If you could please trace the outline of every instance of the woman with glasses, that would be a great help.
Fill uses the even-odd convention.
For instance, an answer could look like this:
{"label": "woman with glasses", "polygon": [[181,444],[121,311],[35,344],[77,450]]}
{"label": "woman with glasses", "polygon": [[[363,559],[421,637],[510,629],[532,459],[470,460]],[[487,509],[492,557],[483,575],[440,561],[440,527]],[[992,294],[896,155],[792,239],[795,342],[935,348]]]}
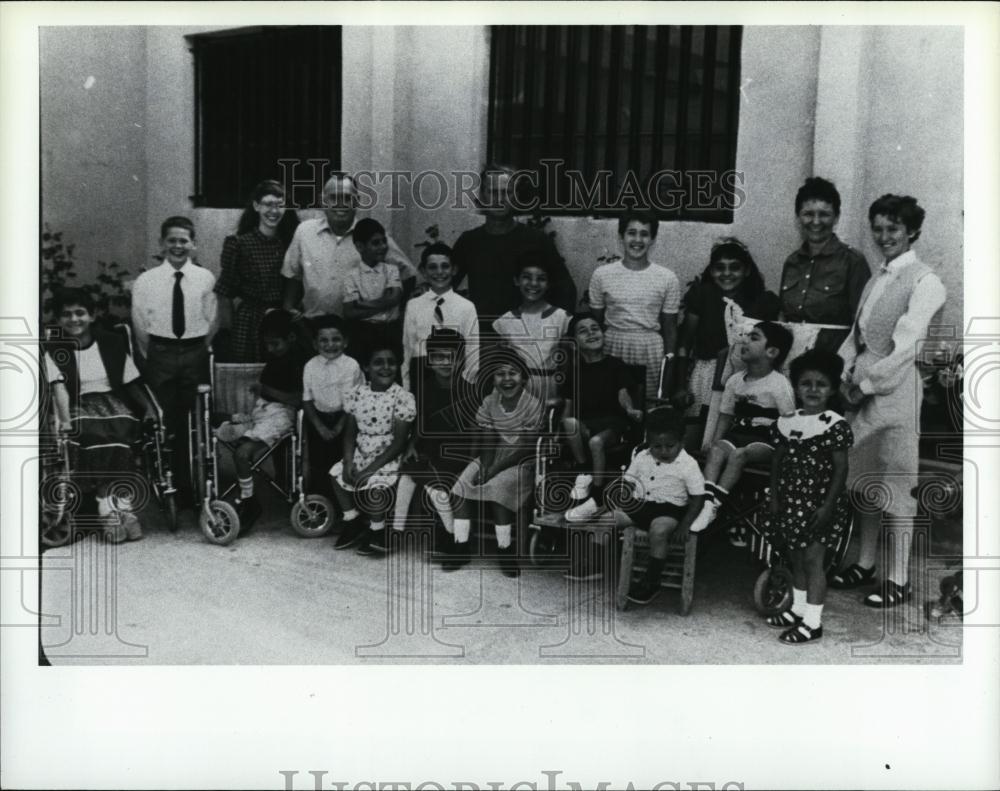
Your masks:
{"label": "woman with glasses", "polygon": [[734,236],[719,239],[712,247],[709,263],[699,278],[692,283],[684,299],[684,318],[681,330],[673,400],[675,407],[686,412],[688,426],[685,441],[686,447],[696,449],[707,416],[720,355],[729,349],[724,315],[727,298],[735,301],[749,317],[762,321],[776,320],[779,309],[778,296],[765,289],[763,278],[748,248]]}
{"label": "woman with glasses", "polygon": [[230,349],[217,349],[221,357],[235,362],[248,363],[263,361],[257,328],[267,309],[281,308],[285,285],[281,272],[284,256],[298,223],[296,212],[285,210],[283,185],[273,180],[264,180],[255,187],[239,221],[236,234],[225,238],[221,259],[221,273],[214,290],[219,297],[220,327],[230,330]]}

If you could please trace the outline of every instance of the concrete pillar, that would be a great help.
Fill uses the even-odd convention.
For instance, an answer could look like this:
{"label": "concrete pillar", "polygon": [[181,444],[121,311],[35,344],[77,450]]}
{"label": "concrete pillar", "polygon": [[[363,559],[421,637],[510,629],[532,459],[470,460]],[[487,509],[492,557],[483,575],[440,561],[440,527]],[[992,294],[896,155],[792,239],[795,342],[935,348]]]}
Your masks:
{"label": "concrete pillar", "polygon": [[823,26],[821,32],[817,84],[812,174],[833,180],[840,192],[842,203],[838,234],[846,243],[860,249],[867,235],[867,206],[870,201],[866,193],[864,147],[869,126],[870,106],[869,98],[871,30],[863,27]]}

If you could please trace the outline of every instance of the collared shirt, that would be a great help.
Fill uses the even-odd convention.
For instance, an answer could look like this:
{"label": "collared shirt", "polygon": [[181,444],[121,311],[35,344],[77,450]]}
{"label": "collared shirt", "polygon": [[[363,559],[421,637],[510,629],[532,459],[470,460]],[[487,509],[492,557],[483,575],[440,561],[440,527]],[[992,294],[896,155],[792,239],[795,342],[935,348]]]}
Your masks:
{"label": "collared shirt", "polygon": [[841,325],[851,325],[862,293],[871,273],[867,261],[861,253],[846,245],[834,234],[817,255],[811,256],[806,242],[787,258],[783,266],[780,290],[782,311],[786,321]]}
{"label": "collared shirt", "polygon": [[673,462],[657,461],[647,449],[638,453],[632,461],[625,474],[625,479],[634,485],[636,498],[649,502],[662,503],[669,503],[680,506],[686,505],[690,497],[701,496],[705,494],[703,475],[697,463],[683,448]]}
{"label": "collared shirt", "polygon": [[334,413],[343,410],[346,395],[351,389],[365,382],[358,362],[344,353],[335,358],[328,359],[321,355],[316,355],[307,362],[302,375],[303,381],[302,398],[304,402],[311,401],[319,412]]}
{"label": "collared shirt", "polygon": [[[893,352],[870,366],[864,379],[857,383],[863,394],[870,395],[892,389],[890,383],[898,378],[898,371],[910,365],[915,357],[915,352],[918,342],[923,338],[934,315],[945,302],[947,294],[945,287],[937,276],[932,274],[924,277],[916,283],[909,301],[907,312],[898,320],[892,334]],[[891,286],[905,268],[919,262],[914,250],[909,250],[890,262],[882,264],[858,316],[858,327],[864,336],[873,309],[886,289]],[[840,353],[844,357],[844,347],[853,346],[853,338],[848,338]],[[853,361],[845,359],[845,371],[849,370]]]}
{"label": "collared shirt", "polygon": [[[343,302],[347,303],[376,300],[382,297],[386,289],[393,288],[402,289],[399,267],[379,261],[374,267],[362,262],[346,274]],[[382,323],[394,321],[401,315],[398,304],[386,310],[366,317],[362,321]]]}
{"label": "collared shirt", "polygon": [[605,319],[608,327],[620,330],[642,330],[660,332],[660,314],[676,314],[679,308],[681,293],[679,280],[672,271],[663,266],[653,263],[640,270],[629,269],[620,260],[612,263],[599,266],[593,273],[588,290],[590,307],[595,310],[606,310]]}
{"label": "collared shirt", "polygon": [[566,335],[571,317],[563,309],[550,305],[546,310],[534,313],[524,313],[518,308],[505,314],[492,323],[494,331],[509,342],[514,347],[533,373],[543,371],[554,372],[556,366],[553,358],[560,342]]}
{"label": "collared shirt", "polygon": [[[74,351],[80,383],[80,396],[90,393],[110,392],[113,388],[99,351],[98,345],[95,341],[88,347]],[[127,384],[136,380],[140,375],[130,355],[126,353],[122,379],[123,383]],[[46,352],[44,356],[48,383],[64,380],[63,374],[58,368]]]}
{"label": "collared shirt", "polygon": [[184,304],[185,330],[182,339],[200,338],[209,334],[217,313],[217,299],[214,291],[215,277],[209,270],[193,264],[190,259],[178,270],[167,261],[140,274],[132,287],[132,318],[138,329],[150,335],[174,339],[172,306],[175,273],[179,271],[183,276],[180,281]]}
{"label": "collared shirt", "polygon": [[[450,289],[440,295],[431,290],[411,299],[406,305],[403,334],[404,363],[403,370],[404,387],[410,388],[409,377],[410,362],[413,358],[426,356],[425,342],[434,328],[450,328],[461,334],[465,340],[465,357],[463,375],[468,381],[474,381],[478,371],[479,351],[479,328],[477,311],[472,302]],[[435,315],[435,307],[439,307],[444,321],[439,322]]]}
{"label": "collared shirt", "polygon": [[[303,284],[303,312],[310,317],[328,314],[342,315],[347,274],[360,263],[361,259],[353,240],[353,227],[343,236],[337,236],[330,227],[327,218],[323,217],[302,222],[297,228],[285,257],[281,272],[284,277],[301,280]],[[417,275],[412,264],[392,238],[387,236],[388,248],[387,263],[398,268],[401,281]]]}

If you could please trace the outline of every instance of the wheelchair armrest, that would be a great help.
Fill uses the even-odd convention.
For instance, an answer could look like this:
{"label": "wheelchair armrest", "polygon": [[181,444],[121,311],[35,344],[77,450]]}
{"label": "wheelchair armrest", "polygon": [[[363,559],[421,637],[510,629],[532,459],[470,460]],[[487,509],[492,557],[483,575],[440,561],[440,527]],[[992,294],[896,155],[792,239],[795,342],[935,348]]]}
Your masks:
{"label": "wheelchair armrest", "polygon": [[562,417],[562,413],[565,407],[565,399],[560,397],[555,397],[547,400],[545,404],[546,424],[549,433],[553,434],[557,432],[556,421]]}

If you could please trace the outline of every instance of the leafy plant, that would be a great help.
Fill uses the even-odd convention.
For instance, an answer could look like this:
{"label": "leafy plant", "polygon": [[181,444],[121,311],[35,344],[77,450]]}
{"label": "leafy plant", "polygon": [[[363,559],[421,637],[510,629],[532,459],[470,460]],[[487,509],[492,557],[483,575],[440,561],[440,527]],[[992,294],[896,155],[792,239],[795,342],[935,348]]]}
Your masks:
{"label": "leafy plant", "polygon": [[131,306],[131,294],[124,284],[129,272],[115,262],[98,261],[98,272],[95,283],[77,284],[77,262],[74,257],[75,245],[63,242],[63,234],[52,230],[46,222],[41,237],[41,260],[42,266],[41,281],[41,311],[43,323],[53,322],[52,307],[53,297],[58,290],[68,287],[80,288],[88,293],[94,301],[98,315],[96,320],[100,324],[110,326],[128,317]]}
{"label": "leafy plant", "polygon": [[416,243],[414,247],[421,249],[429,246],[439,241],[440,237],[440,231],[438,225],[435,224],[430,226],[425,229],[425,234],[427,238],[423,241]]}

